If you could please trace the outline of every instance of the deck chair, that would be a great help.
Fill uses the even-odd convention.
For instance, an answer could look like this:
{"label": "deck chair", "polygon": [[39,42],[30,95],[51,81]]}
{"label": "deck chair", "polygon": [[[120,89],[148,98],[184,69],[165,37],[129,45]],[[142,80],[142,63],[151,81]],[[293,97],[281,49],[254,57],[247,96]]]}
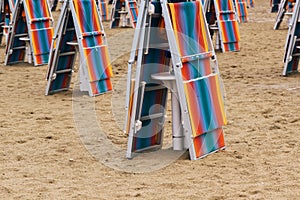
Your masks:
{"label": "deck chair", "polygon": [[80,79],[80,91],[87,91],[90,96],[98,95],[112,90],[112,85],[110,79],[112,76],[112,71],[111,64],[109,59],[107,43],[101,20],[101,17],[94,0],[68,0],[64,2],[52,42],[51,47],[51,51],[46,78],[48,80],[45,93],[46,95],[69,89],[77,53],[79,53],[80,61],[79,73]]}
{"label": "deck chair", "polygon": [[[144,119],[152,119],[152,116],[145,110],[149,110],[150,106],[144,107],[144,103],[145,99],[142,86],[151,82],[156,82],[153,79],[155,73],[159,71],[164,71],[159,73],[167,73],[175,77],[176,89],[180,106],[180,110],[177,114],[182,118],[179,121],[179,129],[183,129],[181,135],[184,149],[189,149],[190,159],[196,160],[225,147],[222,126],[226,124],[222,93],[219,80],[219,74],[216,57],[203,11],[200,1],[190,2],[183,2],[169,3],[165,0],[163,0],[155,5],[155,13],[151,15],[149,10],[148,1],[142,2],[140,9],[140,15],[135,33],[132,54],[129,63],[129,72],[131,72],[131,65],[136,60],[136,77],[132,82],[128,74],[127,89],[127,118],[127,129],[128,135],[127,158],[132,158],[136,151],[135,146],[137,141],[144,139],[143,126],[150,124],[140,120],[141,119],[139,110],[145,109],[144,115],[142,115]],[[153,54],[147,48],[147,46],[155,46],[164,44],[167,50],[165,55],[161,54],[159,55],[170,57],[171,63],[171,68],[168,63],[163,65],[167,68],[160,70],[156,67],[151,67],[152,79],[144,81],[142,72],[143,67],[141,58],[145,55]],[[163,20],[160,24],[164,24],[167,36],[167,43],[151,43],[151,40],[147,40],[152,33],[145,28],[154,17],[160,17],[164,15]],[[145,133],[147,137],[156,135],[155,139],[159,139],[160,143],[144,143],[143,149],[147,149],[153,147],[161,147],[161,138],[162,134],[149,135]],[[163,125],[155,121],[151,121],[152,124],[150,128],[156,132],[163,130]],[[162,103],[164,99],[158,104],[160,109],[166,110]],[[163,116],[164,113],[154,113],[154,116]]]}
{"label": "deck chair", "polygon": [[242,23],[247,22],[248,20],[248,13],[247,4],[246,0],[234,0],[235,7],[239,22]]}
{"label": "deck chair", "polygon": [[5,22],[5,8],[3,3],[1,1],[0,4],[1,2],[0,7],[0,43],[2,43],[2,39],[4,35],[8,33],[7,31],[5,34],[4,30]]}
{"label": "deck chair", "polygon": [[206,18],[210,26],[210,32],[216,32],[216,49],[220,49],[224,52],[231,51],[239,51],[240,49],[239,43],[240,39],[239,27],[237,17],[232,0],[211,0],[206,7]]}
{"label": "deck chair", "polygon": [[299,59],[300,55],[300,31],[299,10],[300,4],[297,0],[295,6],[294,4],[294,9],[291,22],[289,28],[286,40],[285,47],[285,51],[283,60],[284,64],[283,75],[285,76],[292,73],[297,72],[298,72]]}
{"label": "deck chair", "polygon": [[53,19],[47,1],[33,0],[16,0],[15,6],[11,22],[10,23],[9,33],[6,51],[5,65],[11,65],[20,62],[24,62],[25,54],[26,50],[26,42],[21,39],[26,37],[29,41],[27,46],[30,50],[29,53],[29,57],[32,56],[34,66],[43,65],[48,63],[50,49],[53,32]]}
{"label": "deck chair", "polygon": [[2,37],[5,36],[5,41],[7,44],[9,29],[9,25],[11,18],[12,13],[14,9],[14,7],[16,0],[0,0],[0,44],[2,41]]}
{"label": "deck chair", "polygon": [[278,12],[276,17],[276,21],[274,26],[274,30],[280,29],[279,28],[284,18],[284,16],[287,16],[288,18],[288,20],[290,20],[293,14],[293,8],[294,4],[293,4],[287,0],[281,0],[281,1]]}
{"label": "deck chair", "polygon": [[247,0],[247,7],[249,8],[250,7],[254,7],[255,2],[253,1],[255,0]]}
{"label": "deck chair", "polygon": [[[128,148],[130,149],[127,154],[127,157],[131,157],[131,152],[140,152],[144,150],[157,149],[161,148],[164,130],[163,125],[164,125],[167,99],[168,88],[162,86],[156,81],[152,79],[151,75],[154,74],[169,71],[170,59],[168,48],[169,46],[166,39],[166,33],[163,24],[163,19],[161,15],[161,8],[159,2],[153,2],[156,11],[151,15],[146,15],[145,2],[140,3],[143,5],[143,19],[139,19],[140,28],[146,26],[146,21],[150,24],[147,28],[147,32],[142,32],[139,30],[135,29],[134,41],[129,62],[128,70],[126,108],[127,112],[124,131],[129,134],[131,141]],[[136,66],[136,78],[133,80],[131,79],[134,65]],[[141,35],[147,42],[148,46],[144,46],[144,41],[138,39]],[[141,124],[141,128],[136,128],[136,123]],[[135,57],[137,53],[139,57]]]}
{"label": "deck chair", "polygon": [[102,21],[108,21],[110,20],[109,15],[108,6],[108,2],[105,0],[96,0],[97,5],[99,8],[101,16]]}
{"label": "deck chair", "polygon": [[281,0],[270,0],[271,11],[270,9],[271,13],[277,12],[276,13],[279,11],[279,7],[281,2]]}
{"label": "deck chair", "polygon": [[113,3],[111,11],[111,21],[110,28],[126,27],[130,27],[130,26],[134,28],[136,27],[138,12],[137,2],[134,0],[114,0]]}

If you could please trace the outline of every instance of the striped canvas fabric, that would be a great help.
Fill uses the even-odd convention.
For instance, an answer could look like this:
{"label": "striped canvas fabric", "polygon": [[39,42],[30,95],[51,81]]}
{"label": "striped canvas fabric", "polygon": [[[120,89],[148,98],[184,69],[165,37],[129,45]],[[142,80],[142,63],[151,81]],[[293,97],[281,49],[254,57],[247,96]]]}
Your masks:
{"label": "striped canvas fabric", "polygon": [[109,17],[108,2],[105,0],[98,0],[95,2],[97,2],[100,12],[102,19],[102,21],[109,21]]}
{"label": "striped canvas fabric", "polygon": [[50,9],[49,9],[47,1],[35,0],[25,0],[23,1],[25,8],[26,14],[28,18],[29,27],[30,41],[32,49],[33,57],[35,65],[40,65],[47,64],[49,59],[49,55],[50,51],[52,38],[54,33],[54,28],[53,30],[52,23],[53,19],[52,18]]}
{"label": "striped canvas fabric", "polygon": [[[163,133],[164,115],[168,89],[165,88],[161,90],[155,91],[151,91],[145,92],[142,104],[141,121],[142,119],[142,128],[134,135],[133,142],[133,151],[138,151],[146,148],[150,148],[156,145],[161,145],[161,141]],[[145,116],[149,116],[156,113],[162,113],[161,117],[155,118],[148,118]]]}
{"label": "striped canvas fabric", "polygon": [[253,0],[247,0],[248,2],[248,6],[253,7],[254,7],[255,3],[255,1]]}
{"label": "striped canvas fabric", "polygon": [[102,47],[91,48],[87,48],[83,50],[86,60],[82,61],[86,63],[86,65],[90,82],[92,89],[92,94],[95,95],[112,90],[112,85],[110,79],[113,75],[112,71],[112,67],[109,59],[107,46],[100,46]]}
{"label": "striped canvas fabric", "polygon": [[219,31],[221,36],[222,48],[223,52],[232,51],[239,51],[240,49],[239,43],[240,39],[240,35],[239,31],[238,22],[236,18],[236,16],[232,0],[214,0],[215,2],[215,7],[218,20]]}
{"label": "striped canvas fabric", "polygon": [[196,157],[199,158],[203,157],[218,150],[225,148],[225,141],[224,137],[223,130],[222,128],[219,128],[212,131],[198,136],[193,139],[194,147],[195,147]]}
{"label": "striped canvas fabric", "polygon": [[75,9],[76,16],[72,16],[77,20],[80,31],[83,35],[91,34],[99,32],[101,33],[101,23],[97,10],[96,2],[91,0],[73,0],[73,5]]}
{"label": "striped canvas fabric", "polygon": [[184,86],[190,117],[193,134],[194,137],[213,130],[226,124],[226,119],[223,100],[219,82],[218,75],[214,75],[206,78],[200,79],[190,82],[185,82]]}
{"label": "striped canvas fabric", "polygon": [[247,4],[246,0],[233,0],[235,1],[235,5],[237,13],[239,20],[239,22],[243,23],[248,21],[248,13]]}
{"label": "striped canvas fabric", "polygon": [[137,2],[134,0],[128,0],[126,1],[130,12],[130,16],[133,24],[134,29],[136,26],[138,14],[138,9]]}
{"label": "striped canvas fabric", "polygon": [[[155,90],[150,89],[157,86],[160,86],[151,79],[151,74],[154,74],[168,71],[168,66],[167,51],[159,49],[149,49],[148,55],[145,55],[143,59],[143,66],[141,76],[141,80],[148,84],[145,85],[145,91],[143,95],[142,103],[141,108],[141,114],[142,128],[134,135],[133,142],[133,151],[138,151],[142,149],[149,148],[157,145],[161,145],[161,141],[163,133],[163,129],[165,110],[167,100],[168,88],[163,88]],[[147,117],[156,114],[161,114],[159,118]]]}
{"label": "striped canvas fabric", "polygon": [[[199,2],[187,2],[183,3],[168,3],[171,14],[171,18],[176,39],[181,56],[197,54],[200,52],[208,52],[211,48],[210,43],[206,40],[209,35],[206,28],[205,19],[202,10],[202,6],[200,6]],[[175,14],[173,13],[182,13],[180,14]],[[181,17],[177,16],[180,15]]]}
{"label": "striped canvas fabric", "polygon": [[[212,48],[207,26],[200,2],[196,1],[197,2],[171,3],[168,4],[177,45],[182,61],[182,70],[181,68],[185,96],[187,104],[192,133],[194,149],[197,159],[225,146],[224,140],[220,141],[223,136],[222,129],[221,127],[226,124],[226,119],[223,100],[218,75],[213,73],[210,61],[212,54]],[[199,57],[195,58],[191,55],[196,55]]]}
{"label": "striped canvas fabric", "polygon": [[[140,78],[140,84],[132,80],[130,88],[131,88],[129,101],[127,118],[125,130],[129,134],[131,125],[130,123],[132,118],[140,120],[142,123],[141,129],[133,134],[132,147],[129,151],[133,152],[137,152],[148,149],[154,148],[158,148],[162,146],[162,140],[164,129],[165,116],[168,93],[168,88],[164,87],[161,87],[160,82],[153,80],[151,75],[163,72],[168,72],[169,70],[170,55],[168,51],[161,48],[154,48],[155,45],[160,44],[167,43],[165,29],[161,29],[163,19],[161,16],[152,19],[151,24],[149,43],[150,47],[147,54],[143,54]],[[141,108],[140,112],[132,113],[132,101],[134,93],[133,92],[135,84],[143,85],[143,87],[139,87],[139,92],[138,101],[136,106],[138,111]],[[155,7],[155,13],[161,13],[161,6],[160,2],[151,2]]]}
{"label": "striped canvas fabric", "polygon": [[98,95],[112,90],[112,84],[110,79],[113,75],[112,68],[109,57],[108,48],[105,42],[105,34],[102,27],[100,14],[98,11],[95,0],[73,0],[71,1],[65,1],[58,24],[52,44],[52,51],[47,76],[48,84],[46,90],[46,95],[50,93],[56,92],[69,89],[69,88],[77,53],[79,50],[80,60],[79,70],[81,80],[88,80],[88,82],[80,82],[80,89],[83,91],[88,91],[90,96]]}
{"label": "striped canvas fabric", "polygon": [[104,33],[101,26],[101,20],[97,10],[96,2],[93,0],[73,0],[73,4],[75,11],[79,29],[82,40],[78,41],[82,47],[82,51],[84,51],[80,53],[84,56],[85,60],[82,60],[83,65],[87,68],[91,88],[92,92],[92,95],[97,95],[112,90],[112,84],[110,79],[113,75],[107,47],[103,40]]}

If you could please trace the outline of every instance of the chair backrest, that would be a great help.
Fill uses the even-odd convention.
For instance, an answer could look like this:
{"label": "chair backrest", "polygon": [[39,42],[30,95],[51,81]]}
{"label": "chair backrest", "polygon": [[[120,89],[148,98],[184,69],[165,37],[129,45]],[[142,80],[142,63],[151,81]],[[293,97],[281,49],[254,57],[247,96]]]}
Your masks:
{"label": "chair backrest", "polygon": [[214,0],[215,4],[216,13],[217,17],[217,21],[221,38],[223,52],[230,51],[239,51],[240,49],[239,45],[240,37],[239,28],[234,7],[233,2],[232,0]]}
{"label": "chair backrest", "polygon": [[[96,2],[93,0],[73,0],[73,4],[75,13],[73,17],[76,16],[77,24],[79,28],[77,34],[80,41],[79,42],[82,47],[81,57],[82,61],[86,67],[89,76],[89,80],[91,84],[93,95],[96,95],[108,91],[112,90],[112,86],[109,78],[113,75],[112,71],[112,67],[110,61],[108,53],[108,48],[104,40],[104,36],[103,28],[101,22],[100,13],[98,12]],[[81,51],[81,48],[78,50]]]}
{"label": "chair backrest", "polygon": [[248,20],[248,13],[247,4],[246,0],[234,0],[238,18],[239,18],[239,22],[241,23],[249,21]]}
{"label": "chair backrest", "polygon": [[[125,126],[124,130],[129,134],[133,134],[132,142],[128,142],[133,145],[128,150],[129,153],[154,148],[156,149],[162,147],[162,142],[164,130],[163,126],[165,121],[165,116],[168,93],[168,88],[162,86],[159,82],[152,79],[151,75],[163,72],[168,72],[170,63],[168,48],[166,33],[163,24],[163,18],[161,15],[161,6],[160,2],[152,2],[155,8],[155,15],[157,16],[151,19],[150,29],[146,30],[149,35],[149,39],[142,42],[144,47],[138,46],[133,47],[130,59],[135,60],[136,68],[141,70],[137,76],[138,78],[133,81],[128,82],[127,89],[131,91],[128,94],[128,110],[125,122]],[[140,14],[149,19],[148,11],[142,6]],[[135,126],[136,119],[141,122],[140,130],[134,129],[131,128]],[[141,57],[141,63],[139,64],[137,60],[136,53]],[[146,53],[139,54],[141,48],[148,52]],[[134,40],[138,42],[139,38],[136,34]],[[164,48],[158,48],[162,44],[167,46]],[[140,29],[144,26],[140,25],[137,30],[144,31]],[[137,92],[135,89],[138,84],[139,88]],[[148,42],[148,49],[144,46]],[[134,100],[135,94],[137,101]],[[130,70],[132,74],[134,72]]]}
{"label": "chair backrest", "polygon": [[33,56],[35,65],[47,64],[49,59],[49,55],[50,51],[52,38],[54,33],[54,29],[52,25],[53,21],[50,8],[49,9],[49,5],[46,1],[36,0],[23,0],[23,4],[25,9],[25,11],[27,18],[27,22],[29,26],[30,41],[32,48]]}
{"label": "chair backrest", "polygon": [[191,123],[194,137],[204,133],[211,131],[226,124],[226,120],[218,75],[216,72],[215,74],[210,60],[213,54],[206,21],[203,13],[201,4],[197,1],[196,2],[174,3],[175,4],[169,3],[170,14],[171,18],[177,45],[179,50],[182,62],[182,69],[181,69],[188,109],[189,109]]}
{"label": "chair backrest", "polygon": [[53,35],[53,25],[52,27],[53,20],[50,9],[48,5],[47,1],[33,0],[17,0],[15,6],[11,23],[12,25],[9,35],[7,44],[6,53],[7,54],[5,64],[11,64],[24,61],[25,49],[26,43],[20,40],[20,38],[28,37],[32,56],[33,60],[35,66],[47,64],[48,63],[51,44],[51,42]]}
{"label": "chair backrest", "polygon": [[[52,44],[52,52],[47,75],[48,83],[46,90],[46,95],[54,92],[68,89],[71,79],[76,56],[78,50],[80,57],[80,64],[79,68],[80,80],[80,91],[88,91],[90,96],[94,96],[112,90],[112,84],[110,79],[113,75],[106,42],[105,34],[102,26],[101,17],[96,4],[95,0],[70,0],[64,2],[55,35]],[[78,46],[75,49],[74,45]],[[56,74],[55,78],[52,77]]]}
{"label": "chair backrest", "polygon": [[102,19],[102,21],[109,21],[109,17],[108,2],[105,0],[96,0],[96,2],[98,5]]}

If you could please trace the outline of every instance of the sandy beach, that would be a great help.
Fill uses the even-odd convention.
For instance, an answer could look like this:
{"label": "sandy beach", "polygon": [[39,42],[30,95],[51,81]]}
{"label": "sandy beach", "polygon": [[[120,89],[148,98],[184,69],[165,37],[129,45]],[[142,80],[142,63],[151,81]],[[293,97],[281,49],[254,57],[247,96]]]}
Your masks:
{"label": "sandy beach", "polygon": [[[249,8],[249,22],[240,24],[241,48],[240,52],[216,53],[226,96],[225,100],[228,123],[224,128],[226,149],[193,162],[185,155],[171,161],[163,167],[149,166],[146,161],[139,166],[140,171],[132,172],[125,155],[127,137],[123,132],[127,64],[132,43],[133,29],[109,29],[109,22],[103,23],[108,40],[114,75],[113,79],[114,91],[93,98],[79,92],[77,84],[78,68],[75,69],[70,90],[48,96],[44,95],[46,85],[45,76],[48,66],[35,67],[26,63],[9,66],[4,66],[4,44],[0,48],[0,186],[0,199],[20,199],[24,200],[43,199],[158,199],[162,200],[177,199],[206,199],[211,200],[234,199],[300,199],[300,136],[299,132],[300,122],[300,75],[296,74],[288,77],[282,77],[284,46],[288,28],[285,19],[278,30],[273,30],[276,14],[270,12],[269,1],[255,0],[255,8]],[[170,116],[166,124],[165,146],[171,145]],[[98,130],[102,131],[112,143],[108,145],[104,144]],[[111,154],[105,151],[110,145],[117,147]],[[155,159],[167,161],[166,155],[157,155]],[[53,13],[54,18],[58,20],[59,10]],[[142,157],[132,162],[137,163]],[[122,169],[123,164],[129,167]]]}

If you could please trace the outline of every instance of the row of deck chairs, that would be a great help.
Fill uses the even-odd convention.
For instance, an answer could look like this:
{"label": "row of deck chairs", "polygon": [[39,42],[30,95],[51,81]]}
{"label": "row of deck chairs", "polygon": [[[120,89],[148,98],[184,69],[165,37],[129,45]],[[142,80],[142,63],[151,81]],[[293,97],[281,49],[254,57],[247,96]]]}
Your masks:
{"label": "row of deck chairs", "polygon": [[299,5],[300,7],[299,1],[291,0],[283,0],[279,1],[273,0],[271,3],[271,12],[277,12],[276,21],[274,26],[274,30],[278,30],[285,16],[288,16],[288,26],[289,28],[284,49],[285,49],[284,54],[283,61],[284,65],[282,75],[287,76],[291,74],[298,73],[298,69],[300,53],[300,40],[299,9]]}
{"label": "row of deck chairs", "polygon": [[[83,78],[81,89],[88,92],[92,96],[110,91],[112,87],[109,79],[112,75],[109,64],[108,51],[104,31],[102,26],[101,19],[97,19],[98,28],[88,25],[94,21],[84,22],[79,20],[83,17],[74,14],[79,11],[72,7],[75,1],[68,0],[64,3],[56,31],[54,34],[53,21],[50,9],[46,1],[28,0],[17,0],[4,3],[16,11],[12,17],[11,22],[12,25],[9,30],[9,40],[7,41],[5,65],[9,65],[25,61],[26,55],[35,66],[49,64],[47,76],[48,83],[46,91],[46,95],[55,92],[68,89],[71,80],[76,54],[79,52],[81,60],[85,66],[81,72]],[[239,51],[239,35],[237,19],[234,10],[234,6],[232,0],[227,0],[226,3],[217,0],[213,1],[206,1],[205,8],[209,11],[205,11],[209,20],[216,19],[213,23],[217,27],[222,51]],[[235,0],[236,8],[240,4],[245,7],[245,3]],[[85,24],[91,30],[89,31],[79,28]],[[81,6],[87,4],[91,4],[89,0],[77,1],[83,2]],[[96,18],[100,13],[98,8],[94,12]],[[81,16],[91,16],[92,13],[85,12]],[[76,47],[71,45],[72,42],[78,43]],[[75,26],[71,28],[65,28],[65,26]],[[101,1],[95,1],[99,5]],[[240,19],[245,20],[245,16]],[[83,43],[77,42],[83,40]],[[73,13],[73,17],[69,17]],[[97,64],[96,68],[92,69]]]}
{"label": "row of deck chairs", "polygon": [[[179,110],[177,114],[181,120],[177,121],[181,127],[177,139],[181,141],[183,150],[189,149],[191,160],[198,159],[218,150],[225,148],[222,126],[226,124],[222,90],[216,55],[212,43],[202,4],[198,1],[190,2],[168,2],[163,0],[159,2],[155,2],[143,1],[141,5],[141,17],[137,19],[133,45],[129,62],[129,68],[136,67],[136,79],[132,81],[130,73],[134,71],[129,69],[126,106],[127,112],[126,128],[128,135],[128,146],[127,157],[131,158],[132,154],[152,147],[161,148],[163,133],[163,125],[169,88],[154,79],[154,75],[158,73],[167,73],[173,77],[177,86],[176,93],[178,94]],[[94,0],[65,0],[54,32],[53,21],[50,8],[46,1],[34,0],[16,0],[13,14],[10,23],[5,64],[12,64],[24,61],[26,49],[31,48],[30,53],[36,66],[48,63],[46,95],[60,91],[69,89],[77,53],[79,56],[79,62],[80,90],[87,91],[90,96],[95,96],[112,90],[111,78],[113,74],[108,52],[108,48],[99,10]],[[219,19],[218,25],[231,33],[227,35],[223,31],[221,40],[223,41],[225,50],[231,49],[238,50],[238,38],[233,37],[237,23],[232,5],[230,3],[230,12],[216,12]],[[141,126],[138,130],[136,126],[138,121]],[[222,4],[216,4],[217,8],[222,8]],[[144,51],[144,44],[149,48]],[[147,31],[145,27],[154,28]],[[171,30],[159,35],[166,30]],[[161,44],[167,44],[163,48]],[[155,9],[149,11],[150,7]]]}
{"label": "row of deck chairs", "polygon": [[[47,83],[46,95],[55,92],[68,89],[70,84],[77,52],[79,52],[83,67],[80,71],[82,79],[81,82],[81,90],[88,91],[90,96],[92,96],[103,93],[112,89],[111,83],[109,79],[112,75],[105,35],[100,18],[98,18],[100,14],[98,9],[90,13],[88,6],[85,11],[78,8],[72,4],[80,2],[82,8],[86,5],[90,6],[90,0],[74,1],[69,0],[64,3],[59,21],[54,34],[53,21],[50,9],[46,1],[30,0],[18,0],[14,1],[4,2],[6,6],[9,5],[11,10],[14,9],[15,11],[11,19],[11,25],[7,43],[5,64],[10,65],[25,61],[26,56],[35,66],[49,64],[47,76],[48,84]],[[225,6],[218,1],[211,5],[210,10],[212,13],[212,8],[216,7],[216,13],[213,17],[218,18],[218,26],[222,48],[223,52],[228,51],[238,51],[239,47],[238,43],[239,39],[238,25],[236,20],[232,1],[228,0]],[[89,16],[91,21],[81,21],[82,16]],[[95,18],[97,22],[95,26],[90,25],[95,22]],[[78,45],[72,46],[72,42]]]}
{"label": "row of deck chairs", "polygon": [[[53,19],[52,17],[46,1],[41,1],[40,4],[36,1],[30,5],[26,5],[26,1],[9,0],[5,0],[0,4],[3,4],[1,12],[2,22],[2,29],[1,33],[3,33],[3,27],[6,27],[4,33],[8,35],[8,26],[7,21],[11,21],[12,26],[10,32],[10,41],[6,41],[8,44],[6,54],[7,52],[6,64],[12,64],[25,61],[26,49],[33,52],[32,59],[35,66],[46,64],[48,63],[49,51],[51,44],[50,40],[51,40],[53,33]],[[219,50],[220,48],[223,52],[230,51],[239,51],[239,43],[240,38],[238,29],[238,25],[235,11],[233,1],[229,0],[222,2],[218,0],[212,1],[205,1],[205,10],[207,21],[209,21],[211,30],[217,30],[217,42],[220,43]],[[235,7],[240,8],[239,11],[245,11],[246,3],[241,0],[235,0]],[[7,13],[12,13],[8,10],[13,10],[17,1],[16,15],[12,16],[6,16]],[[244,22],[247,21],[247,14],[243,15],[239,15],[239,20]],[[118,22],[113,20],[112,24],[114,27],[119,26],[120,20]],[[35,41],[39,41],[34,37],[38,37],[44,44],[35,44]],[[136,20],[132,19],[131,22],[133,27],[136,26]],[[97,5],[102,5],[102,1],[96,1]],[[38,6],[43,4],[43,9],[39,10]],[[39,13],[36,17],[31,14],[36,12]],[[101,18],[107,17],[102,14]],[[53,1],[54,5],[58,1]],[[130,1],[128,6],[132,5]],[[135,13],[135,18],[137,17],[137,13]],[[135,3],[132,8],[136,7]],[[30,27],[26,25],[30,23]],[[36,3],[37,7],[34,7]]]}

